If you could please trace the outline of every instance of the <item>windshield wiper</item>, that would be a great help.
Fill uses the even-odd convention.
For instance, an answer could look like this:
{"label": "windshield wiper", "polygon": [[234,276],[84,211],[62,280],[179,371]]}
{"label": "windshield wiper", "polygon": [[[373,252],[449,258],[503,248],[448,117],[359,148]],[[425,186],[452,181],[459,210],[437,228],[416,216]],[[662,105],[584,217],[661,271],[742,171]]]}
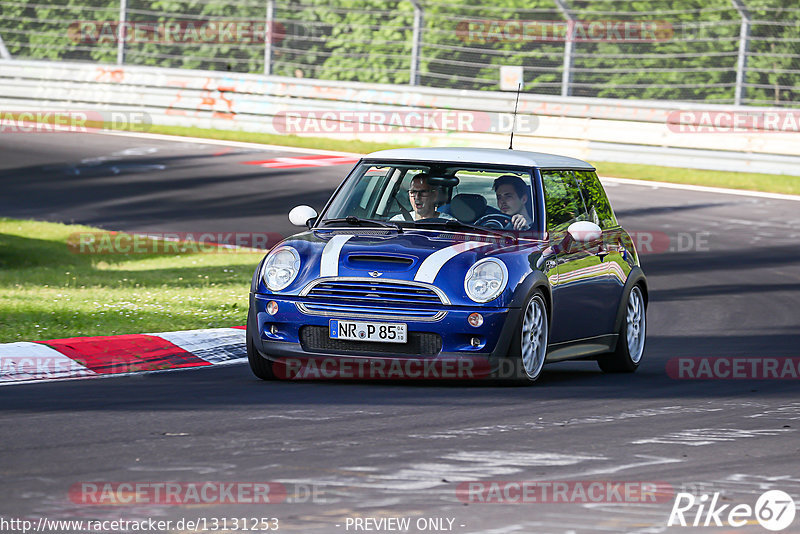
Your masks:
{"label": "windshield wiper", "polygon": [[340,218],[328,219],[321,221],[324,225],[339,223],[346,223],[352,225],[360,226],[364,224],[370,224],[382,227],[395,229],[399,233],[403,233],[403,229],[398,223],[394,223],[371,219],[366,219],[353,216],[346,216],[348,217]]}
{"label": "windshield wiper", "polygon": [[499,237],[516,239],[514,235],[510,233],[506,233],[488,228],[458,221],[458,220],[451,219],[446,221],[415,221],[412,223],[416,226],[425,226],[440,227],[456,229],[468,229],[475,230],[491,234]]}

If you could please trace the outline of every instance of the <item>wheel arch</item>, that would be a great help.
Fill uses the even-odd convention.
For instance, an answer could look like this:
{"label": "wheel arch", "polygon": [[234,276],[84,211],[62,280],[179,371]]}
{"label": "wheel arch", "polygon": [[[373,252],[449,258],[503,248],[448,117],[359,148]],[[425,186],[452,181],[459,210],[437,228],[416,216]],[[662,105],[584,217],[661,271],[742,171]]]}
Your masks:
{"label": "wheel arch", "polygon": [[543,294],[548,316],[548,322],[550,322],[552,317],[552,290],[549,281],[543,272],[537,270],[532,272],[519,284],[509,305],[509,307],[523,308],[535,291],[539,290]]}
{"label": "wheel arch", "polygon": [[619,331],[625,318],[628,298],[634,286],[638,286],[641,288],[646,310],[649,300],[647,281],[643,271],[639,266],[635,266],[629,274],[625,285],[622,292],[615,319],[614,326],[614,333]]}

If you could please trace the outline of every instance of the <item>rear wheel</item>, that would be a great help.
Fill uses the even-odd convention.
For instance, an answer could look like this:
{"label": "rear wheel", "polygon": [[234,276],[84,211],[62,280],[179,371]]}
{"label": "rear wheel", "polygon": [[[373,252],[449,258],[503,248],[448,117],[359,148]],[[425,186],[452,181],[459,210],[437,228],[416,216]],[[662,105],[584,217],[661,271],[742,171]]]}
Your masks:
{"label": "rear wheel", "polygon": [[546,304],[541,293],[537,291],[531,296],[523,310],[523,314],[512,347],[511,354],[515,372],[514,381],[527,384],[535,382],[540,376],[545,360],[549,336],[549,323]]}
{"label": "rear wheel", "polygon": [[253,374],[257,377],[263,380],[275,380],[276,378],[272,366],[272,362],[261,355],[256,348],[252,336],[257,333],[257,328],[254,320],[249,315],[246,333],[246,345],[248,361]]}
{"label": "rear wheel", "polygon": [[598,359],[598,366],[605,372],[613,373],[633,372],[638,368],[643,355],[646,333],[646,313],[644,297],[641,288],[637,285],[632,288],[628,298],[625,319],[622,323],[615,351]]}

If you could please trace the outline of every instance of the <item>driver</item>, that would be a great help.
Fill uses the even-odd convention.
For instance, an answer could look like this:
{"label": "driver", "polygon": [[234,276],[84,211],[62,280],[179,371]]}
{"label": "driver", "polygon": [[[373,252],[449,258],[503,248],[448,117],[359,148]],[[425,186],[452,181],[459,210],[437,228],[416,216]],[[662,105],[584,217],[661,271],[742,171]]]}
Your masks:
{"label": "driver", "polygon": [[502,175],[494,181],[493,188],[495,192],[498,208],[505,214],[511,218],[509,223],[506,229],[522,230],[527,229],[533,224],[530,206],[529,188],[520,177],[511,175]]}
{"label": "driver", "polygon": [[[434,218],[453,219],[451,215],[436,210],[437,190],[429,182],[430,175],[426,173],[420,173],[413,177],[410,184],[408,192],[409,198],[413,212],[413,216],[414,220]],[[403,220],[407,218],[402,214],[398,214],[391,218],[392,221]]]}

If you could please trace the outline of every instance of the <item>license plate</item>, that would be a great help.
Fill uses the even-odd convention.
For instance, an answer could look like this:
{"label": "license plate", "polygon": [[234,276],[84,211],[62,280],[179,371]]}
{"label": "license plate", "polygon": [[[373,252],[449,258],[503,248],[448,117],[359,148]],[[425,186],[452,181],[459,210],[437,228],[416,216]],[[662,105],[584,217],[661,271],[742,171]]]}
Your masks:
{"label": "license plate", "polygon": [[355,321],[335,320],[331,320],[329,324],[329,334],[331,339],[337,339],[394,343],[405,343],[407,340],[407,325],[404,323],[379,323]]}

